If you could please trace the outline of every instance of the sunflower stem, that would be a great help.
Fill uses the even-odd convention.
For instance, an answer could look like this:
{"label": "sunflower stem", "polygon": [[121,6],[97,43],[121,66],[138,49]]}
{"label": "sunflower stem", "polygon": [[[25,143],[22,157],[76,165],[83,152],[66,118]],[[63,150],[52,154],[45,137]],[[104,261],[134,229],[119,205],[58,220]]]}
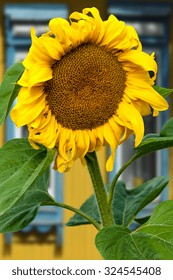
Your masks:
{"label": "sunflower stem", "polygon": [[111,207],[109,207],[108,198],[106,190],[104,186],[104,185],[100,170],[96,154],[95,150],[94,152],[88,153],[87,153],[85,157],[90,175],[93,185],[97,201],[100,214],[102,222],[102,225],[103,227],[108,226],[114,224],[114,220]]}

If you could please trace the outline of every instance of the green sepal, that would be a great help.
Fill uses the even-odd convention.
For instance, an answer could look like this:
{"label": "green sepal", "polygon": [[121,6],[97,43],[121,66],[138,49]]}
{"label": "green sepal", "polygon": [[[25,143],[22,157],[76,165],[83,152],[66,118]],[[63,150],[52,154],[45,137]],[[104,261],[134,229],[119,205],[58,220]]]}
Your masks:
{"label": "green sepal", "polygon": [[15,98],[16,98],[21,87],[21,86],[17,84],[17,82],[21,76],[24,70],[24,67],[22,63],[15,63],[7,70],[5,74],[2,82],[0,88],[0,125],[4,122],[8,114],[12,104]]}

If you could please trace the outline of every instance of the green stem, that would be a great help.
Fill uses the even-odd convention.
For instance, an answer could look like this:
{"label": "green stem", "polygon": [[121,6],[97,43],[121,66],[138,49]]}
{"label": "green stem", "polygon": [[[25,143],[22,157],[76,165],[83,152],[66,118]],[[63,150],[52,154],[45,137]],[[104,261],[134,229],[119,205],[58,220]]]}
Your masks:
{"label": "green stem", "polygon": [[[67,209],[76,213],[80,215],[86,219],[92,224],[94,225],[97,230],[101,230],[101,228],[100,224],[95,221],[92,217],[80,210],[69,205],[62,203],[58,202],[54,200],[52,203],[52,205],[61,207]],[[45,206],[46,204],[45,202],[44,204],[41,204]],[[50,205],[50,201],[48,204],[49,205]]]}
{"label": "green stem", "polygon": [[100,214],[102,222],[102,226],[108,226],[114,224],[114,220],[111,207],[109,207],[108,200],[108,198],[106,190],[104,186],[103,180],[101,175],[99,166],[96,154],[96,152],[90,152],[92,153],[87,153],[85,157],[90,175],[93,185],[97,201]]}
{"label": "green stem", "polygon": [[112,204],[112,203],[114,191],[116,184],[118,180],[118,179],[123,172],[133,161],[137,159],[136,155],[134,155],[129,161],[124,164],[115,176],[111,184],[111,185],[109,193],[109,204],[111,208]]}

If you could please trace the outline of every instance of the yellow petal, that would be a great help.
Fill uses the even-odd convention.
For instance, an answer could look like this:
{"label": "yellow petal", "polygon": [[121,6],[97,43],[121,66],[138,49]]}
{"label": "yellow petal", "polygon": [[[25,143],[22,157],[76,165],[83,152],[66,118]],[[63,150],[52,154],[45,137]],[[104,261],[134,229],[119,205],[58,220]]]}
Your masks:
{"label": "yellow petal", "polygon": [[30,144],[34,149],[38,150],[40,148],[32,139],[31,140],[29,136],[28,139],[28,140]]}
{"label": "yellow petal", "polygon": [[29,136],[30,140],[34,141],[34,142],[42,144],[48,148],[50,149],[54,148],[56,143],[58,131],[57,130],[57,123],[54,116],[52,116],[49,124],[44,129],[39,127],[36,129],[31,129],[31,127],[30,126],[29,132]]}
{"label": "yellow petal", "polygon": [[28,87],[28,71],[29,70],[25,69],[21,77],[18,81],[17,84],[21,85],[23,87]]}
{"label": "yellow petal", "polygon": [[93,25],[89,22],[83,21],[85,20],[81,20],[77,22],[72,22],[72,26],[74,30],[79,33],[79,36],[80,44],[84,43],[91,42],[93,34]]}
{"label": "yellow petal", "polygon": [[136,100],[132,102],[135,107],[140,113],[142,116],[146,116],[151,114],[151,107],[145,102],[140,100]]}
{"label": "yellow petal", "polygon": [[135,65],[140,66],[140,68],[141,68],[147,71],[152,71],[154,75],[153,79],[155,80],[157,71],[157,64],[153,58],[153,57],[144,52],[137,50],[131,50],[120,54],[118,57],[118,61],[122,63],[122,66],[127,64],[127,62],[129,62]]}
{"label": "yellow petal", "polygon": [[136,137],[135,138],[135,147],[139,145],[143,137],[144,133],[144,125],[143,120],[140,113],[139,112],[133,105],[132,103],[130,104],[128,104],[124,99],[119,105],[118,110],[117,108],[117,113],[119,117],[124,124],[124,126],[133,131]]}
{"label": "yellow petal", "polygon": [[[103,37],[105,33],[105,29],[104,24],[100,16],[98,9],[97,10],[94,6],[93,8],[87,8],[83,9],[83,13],[87,15],[87,14],[91,13],[95,21],[94,22],[94,28],[92,36],[91,41],[97,44],[99,44]],[[91,16],[90,17],[91,19]]]}
{"label": "yellow petal", "polygon": [[66,52],[72,48],[76,48],[80,43],[80,35],[78,31],[73,28],[73,26],[70,26],[69,22],[63,19],[57,18],[53,18],[49,23],[49,27],[53,33],[54,35],[55,33],[56,39],[57,39],[59,44],[63,47],[64,52]]}
{"label": "yellow petal", "polygon": [[124,132],[121,138],[120,144],[121,144],[129,138],[133,133],[134,132],[126,127],[124,127]]}
{"label": "yellow petal", "polygon": [[111,15],[108,19],[108,20],[104,22],[105,28],[105,33],[100,45],[106,46],[106,48],[111,49],[121,50],[130,49],[130,41],[127,32],[126,27],[124,22],[118,20],[115,16]]}
{"label": "yellow petal", "polygon": [[40,37],[40,41],[44,47],[47,53],[50,57],[56,61],[61,59],[61,58],[65,53],[60,43],[55,40],[54,38],[42,35],[44,36]]}
{"label": "yellow petal", "polygon": [[73,161],[68,161],[66,160],[58,154],[57,158],[56,159],[55,167],[53,168],[55,168],[61,173],[69,171],[73,164]]}
{"label": "yellow petal", "polygon": [[20,90],[19,94],[18,95],[18,100],[19,104],[20,102],[24,104],[26,104],[30,103],[34,101],[37,102],[37,98],[38,99],[42,96],[44,95],[43,90],[43,88],[41,87],[34,87],[30,89],[26,87],[22,87]]}
{"label": "yellow petal", "polygon": [[44,109],[45,105],[45,96],[41,96],[37,101],[37,105],[36,106],[35,101],[28,104],[18,103],[15,105],[10,114],[11,118],[13,121],[18,127],[23,126],[29,123],[33,120],[38,117],[42,110]]}
{"label": "yellow petal", "polygon": [[67,143],[69,140],[70,135],[70,131],[69,130],[65,128],[61,128],[61,131],[59,133],[59,143],[58,141],[59,146],[58,151],[59,149],[59,153],[64,160],[68,161],[69,157],[68,159],[67,148]]}
{"label": "yellow petal", "polygon": [[28,83],[29,87],[36,86],[41,86],[43,85],[45,81],[50,80],[52,77],[52,70],[50,65],[43,62],[40,62],[36,63],[31,67],[29,72],[28,75]]}
{"label": "yellow petal", "polygon": [[133,86],[130,86],[130,85],[126,87],[125,92],[132,100],[140,100],[144,101],[150,105],[154,110],[163,111],[168,109],[168,104],[166,100],[149,85],[143,81],[140,86],[139,82],[140,84],[140,80],[139,79],[138,85],[133,84]]}
{"label": "yellow petal", "polygon": [[78,130],[76,132],[76,153],[75,157],[77,158],[80,157],[84,157],[88,151],[89,149],[90,144],[90,140],[88,135],[86,131]]}
{"label": "yellow petal", "polygon": [[137,33],[135,29],[133,28],[135,27],[130,26],[126,26],[126,29],[128,33],[129,38],[131,43],[131,47],[129,48],[134,49],[136,49],[142,51],[142,45],[140,41]]}
{"label": "yellow petal", "polygon": [[106,123],[103,128],[104,137],[106,141],[110,146],[111,150],[111,154],[108,159],[106,163],[106,170],[108,171],[112,171],[114,166],[115,155],[117,146],[118,146],[118,144],[114,136],[114,134],[111,127],[108,123]]}
{"label": "yellow petal", "polygon": [[51,56],[47,52],[44,47],[41,40],[35,35],[35,30],[33,29],[31,29],[31,34],[32,44],[29,50],[29,52],[25,59],[24,59],[23,63],[25,67],[25,68],[29,69],[35,62],[44,62],[50,64],[54,63],[53,62],[53,60]]}
{"label": "yellow petal", "polygon": [[71,13],[69,17],[71,21],[75,20],[73,21],[79,21],[83,20],[87,22],[89,22],[93,24],[94,24],[95,21],[94,18],[87,15],[83,13],[76,12],[72,12],[74,13]]}
{"label": "yellow petal", "polygon": [[114,119],[113,117],[108,120],[109,124],[111,127],[114,134],[114,138],[115,138],[117,143],[119,143],[123,133],[124,132],[124,128],[117,123]]}

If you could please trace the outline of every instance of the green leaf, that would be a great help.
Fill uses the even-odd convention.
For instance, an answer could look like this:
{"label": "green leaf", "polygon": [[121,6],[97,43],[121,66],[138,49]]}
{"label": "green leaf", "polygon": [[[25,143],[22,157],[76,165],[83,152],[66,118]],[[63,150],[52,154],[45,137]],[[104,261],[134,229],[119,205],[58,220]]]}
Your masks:
{"label": "green leaf", "polygon": [[169,177],[156,177],[139,186],[129,190],[126,189],[124,183],[120,181],[117,184],[115,188],[113,200],[113,211],[116,224],[126,226],[128,226],[139,212],[147,205],[155,199],[163,190],[167,185],[169,181]]}
{"label": "green leaf", "polygon": [[172,137],[168,136],[163,137],[157,134],[149,134],[145,136],[140,144],[136,149],[135,147],[136,152],[134,156],[134,159],[136,159],[140,157],[155,151],[162,149],[168,148],[173,146],[173,135]]}
{"label": "green leaf", "polygon": [[18,81],[24,70],[24,65],[23,67],[22,63],[15,63],[7,70],[4,76],[4,78],[0,87],[0,125],[3,123],[7,116],[11,106],[14,100],[17,96],[20,89],[20,86],[17,84],[15,83]]}
{"label": "green leaf", "polygon": [[[84,202],[80,208],[81,211],[87,214],[100,224],[101,224],[101,221],[99,211],[97,204],[96,198],[94,194],[93,194]],[[90,222],[86,219],[80,215],[78,214],[74,214],[70,220],[68,221],[66,225],[69,226],[75,226],[87,224],[90,224]]]}
{"label": "green leaf", "polygon": [[173,93],[173,89],[166,88],[158,86],[154,85],[156,86],[153,86],[153,87],[161,96],[165,98],[169,96],[169,95]]}
{"label": "green leaf", "polygon": [[171,117],[163,126],[160,132],[160,136],[165,137],[173,137],[173,117]]}
{"label": "green leaf", "polygon": [[147,223],[146,223],[132,233],[128,228],[121,226],[115,225],[103,228],[96,236],[96,245],[101,254],[105,259],[112,260],[173,260],[173,201],[165,201],[156,207]]}
{"label": "green leaf", "polygon": [[[129,259],[131,259],[126,257],[128,256],[122,257],[120,254],[125,255],[128,249],[128,247],[131,241],[130,238],[131,231],[127,228],[122,226],[115,225],[111,225],[113,226],[106,227],[101,230],[96,236],[95,242],[97,248],[104,259],[109,260],[119,260],[124,259],[124,260]],[[127,247],[126,249],[125,247],[127,243],[126,241],[128,238],[129,243]],[[123,251],[121,254],[121,250]],[[120,252],[118,250],[119,248]]]}
{"label": "green leaf", "polygon": [[136,152],[134,156],[134,159],[136,159],[142,156],[158,150],[168,148],[173,146],[173,117],[172,117],[168,119],[168,120],[163,126],[161,129],[160,134],[153,134],[155,133],[145,135],[142,141],[139,146],[135,148]]}
{"label": "green leaf", "polygon": [[47,191],[49,182],[49,176],[48,172],[46,172],[41,176],[36,179],[36,180],[26,191],[4,214],[0,215],[0,232],[9,232],[18,231],[22,229],[28,225],[35,217],[41,205],[48,205],[48,204],[52,205],[54,202],[53,198],[51,197]]}
{"label": "green leaf", "polygon": [[48,150],[44,148],[41,148],[35,151],[28,142],[28,140],[20,138],[21,139],[14,139],[6,143],[0,150],[0,212],[0,216],[6,213],[20,199],[28,189],[35,181],[38,177],[42,175],[54,159],[55,154],[54,150]]}

